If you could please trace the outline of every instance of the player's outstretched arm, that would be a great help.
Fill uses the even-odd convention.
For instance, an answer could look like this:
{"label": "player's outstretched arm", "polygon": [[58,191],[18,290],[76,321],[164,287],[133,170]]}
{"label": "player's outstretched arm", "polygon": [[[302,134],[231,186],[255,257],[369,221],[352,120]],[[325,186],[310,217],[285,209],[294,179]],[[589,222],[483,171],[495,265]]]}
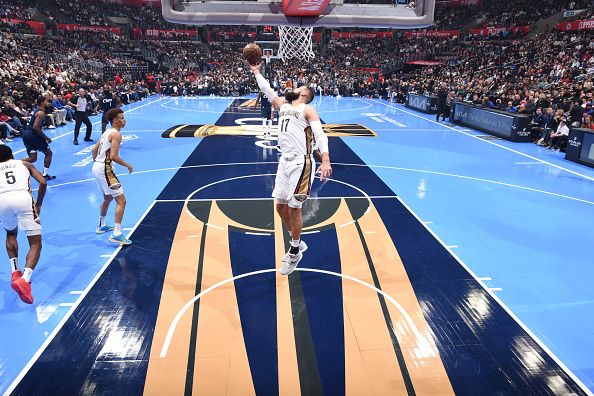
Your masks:
{"label": "player's outstretched arm", "polygon": [[257,65],[249,65],[254,75],[255,75],[258,86],[261,91],[268,99],[274,108],[278,110],[287,101],[283,98],[279,97],[270,85],[270,83],[262,76],[261,72],[261,68],[264,63],[261,63]]}
{"label": "player's outstretched arm", "polygon": [[39,188],[38,188],[36,204],[38,213],[39,213],[43,202],[47,187],[47,182],[40,172],[37,170],[33,164],[23,161],[23,165],[28,169],[30,174],[39,184]]}
{"label": "player's outstretched arm", "polygon": [[322,181],[326,180],[332,176],[332,168],[330,163],[328,139],[323,130],[319,115],[315,109],[310,106],[306,106],[304,113],[305,117],[309,123],[319,150],[321,154],[321,164],[315,173],[319,174]]}

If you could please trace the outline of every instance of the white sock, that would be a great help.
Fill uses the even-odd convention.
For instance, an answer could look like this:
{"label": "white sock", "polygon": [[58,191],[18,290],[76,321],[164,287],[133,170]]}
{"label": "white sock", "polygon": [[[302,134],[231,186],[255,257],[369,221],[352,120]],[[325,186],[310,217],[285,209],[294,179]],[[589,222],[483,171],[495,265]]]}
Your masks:
{"label": "white sock", "polygon": [[105,216],[100,216],[99,221],[99,227],[102,227],[106,225]]}
{"label": "white sock", "polygon": [[43,174],[44,176],[48,174],[49,168],[45,167],[44,168],[42,176]]}
{"label": "white sock", "polygon": [[9,260],[11,267],[12,272],[18,271],[18,258],[16,257],[12,258],[9,259]]}
{"label": "white sock", "polygon": [[116,236],[118,236],[122,234],[121,228],[121,224],[119,223],[115,223],[114,226],[114,230],[113,234]]}
{"label": "white sock", "polygon": [[25,281],[30,282],[31,277],[33,270],[34,269],[29,268],[25,268],[24,271],[22,278],[26,279],[25,280]]}
{"label": "white sock", "polygon": [[293,255],[295,255],[299,253],[299,248],[300,240],[298,240],[292,239],[290,242],[290,246],[289,253]]}

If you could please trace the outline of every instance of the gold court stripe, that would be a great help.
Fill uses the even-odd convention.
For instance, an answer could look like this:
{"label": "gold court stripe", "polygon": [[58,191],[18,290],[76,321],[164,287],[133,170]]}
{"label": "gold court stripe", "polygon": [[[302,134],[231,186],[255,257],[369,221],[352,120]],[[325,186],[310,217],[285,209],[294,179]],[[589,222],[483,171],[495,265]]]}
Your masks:
{"label": "gold court stripe", "polygon": [[[345,350],[345,360],[347,395],[355,395],[368,394],[387,395],[406,394],[406,388],[393,346],[384,315],[379,302],[378,295],[373,291],[349,280],[343,278],[343,300],[345,313],[345,328],[349,325],[356,340],[356,348],[351,342]],[[368,263],[357,229],[353,225],[344,227],[337,227],[336,231],[340,248],[340,256],[342,273],[352,276],[370,284],[374,283]],[[344,199],[341,199],[341,204],[334,218],[337,224],[344,224],[352,220],[352,216]],[[367,384],[371,387],[373,391],[360,389]],[[349,329],[345,329],[345,344],[349,333]]]}
{"label": "gold court stripe", "polygon": [[[223,395],[234,396],[244,396],[255,395],[255,392],[244,340],[234,283],[229,283],[211,292],[201,300],[197,331],[195,367],[194,371],[193,394],[213,396]],[[204,256],[202,285],[200,290],[204,290],[218,282],[233,277],[231,266],[228,230],[213,229],[207,233]],[[227,218],[213,201],[209,222],[216,224],[226,224]]]}
{"label": "gold court stripe", "polygon": [[[382,290],[391,296],[401,305],[412,320],[422,337],[420,341],[415,335],[399,310],[391,304],[387,304],[395,332],[400,344],[407,367],[415,390],[418,395],[430,394],[435,395],[454,395],[453,390],[437,348],[434,342],[432,331],[426,321],[422,310],[409,279],[403,263],[375,206],[372,204],[368,213],[359,220],[372,259],[375,265],[377,274]],[[365,231],[371,231],[375,233],[366,235]]]}
{"label": "gold court stripe", "polygon": [[183,395],[186,379],[192,318],[191,310],[183,316],[177,328],[173,338],[166,358],[160,359],[159,355],[168,329],[175,316],[185,303],[193,298],[195,293],[200,242],[188,236],[202,233],[203,223],[186,215],[185,208],[181,211],[179,222],[173,240],[166,271],[152,344],[144,391],[144,395]]}
{"label": "gold court stripe", "polygon": [[[170,132],[165,131],[163,137],[167,138],[186,137],[202,137],[214,135],[249,136],[261,136],[263,131],[260,125],[217,126],[212,124],[198,125],[184,124],[172,128]],[[333,137],[347,136],[354,137],[376,137],[377,133],[366,126],[358,124],[323,124],[324,133],[328,136]],[[274,125],[271,130],[272,134],[275,135],[278,133],[278,126]],[[179,132],[180,136],[177,136]]]}
{"label": "gold court stripe", "polygon": [[181,125],[172,130],[169,135],[169,138],[174,138],[176,137],[176,133],[182,129],[188,126],[188,124],[183,124],[185,125]]}
{"label": "gold court stripe", "polygon": [[216,134],[216,132],[219,127],[214,125],[203,125],[198,128],[194,133],[194,137],[204,137]]}

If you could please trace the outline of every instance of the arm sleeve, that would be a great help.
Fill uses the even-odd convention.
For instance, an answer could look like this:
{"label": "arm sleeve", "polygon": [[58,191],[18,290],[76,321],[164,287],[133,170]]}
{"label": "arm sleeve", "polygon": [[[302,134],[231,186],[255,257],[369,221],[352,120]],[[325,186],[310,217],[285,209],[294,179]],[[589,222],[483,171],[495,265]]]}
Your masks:
{"label": "arm sleeve", "polygon": [[318,120],[314,121],[310,121],[310,125],[315,138],[316,142],[321,153],[329,153],[328,144],[328,139],[323,130],[322,123]]}
{"label": "arm sleeve", "polygon": [[268,99],[271,103],[275,100],[278,96],[275,92],[271,87],[268,81],[260,74],[256,75],[256,80],[259,88],[262,92]]}

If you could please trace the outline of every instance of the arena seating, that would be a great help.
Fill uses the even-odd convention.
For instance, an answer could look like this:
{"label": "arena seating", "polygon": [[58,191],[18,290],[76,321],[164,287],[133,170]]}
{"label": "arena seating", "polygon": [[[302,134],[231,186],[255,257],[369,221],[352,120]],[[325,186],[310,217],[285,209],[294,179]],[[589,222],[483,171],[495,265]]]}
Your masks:
{"label": "arena seating", "polygon": [[[549,31],[534,35],[530,29],[518,30],[515,26],[531,26],[540,20],[572,7],[576,10],[589,7],[590,0],[557,1],[543,0],[532,2],[514,0],[503,2],[484,0],[481,6],[441,7],[436,10],[436,24],[432,28],[411,33],[391,32],[386,34],[370,31],[368,37],[348,34],[344,29],[327,42],[314,44],[317,57],[310,63],[290,62],[279,68],[278,79],[311,84],[321,93],[329,95],[382,97],[403,102],[408,91],[434,93],[441,83],[445,83],[456,98],[503,110],[534,114],[537,107],[559,109],[569,116],[576,103],[585,109],[585,116],[591,114],[594,61],[594,30],[570,31]],[[241,95],[256,90],[255,85],[239,55],[241,47],[256,37],[256,27],[207,27],[201,35],[196,29],[165,23],[160,15],[160,9],[152,6],[134,7],[97,1],[79,2],[57,0],[55,10],[44,9],[42,5],[22,0],[9,0],[0,4],[0,17],[10,18],[0,22],[0,49],[5,56],[0,59],[0,86],[4,100],[20,104],[27,111],[37,95],[46,93],[66,95],[80,85],[94,89],[117,74],[123,79],[119,90],[146,92],[141,73],[150,69],[156,75],[161,93],[173,95]],[[48,35],[35,35],[28,23],[37,12],[53,16],[55,24],[47,24]],[[129,18],[129,30],[110,25],[109,16]],[[591,8],[568,20],[590,18],[593,13]],[[433,66],[418,67],[409,62],[432,60]],[[461,26],[473,20],[480,33]],[[73,25],[74,32],[60,28],[62,23]],[[100,31],[86,31],[84,25]],[[440,34],[444,29],[455,33]],[[586,121],[573,119],[581,124]]]}

